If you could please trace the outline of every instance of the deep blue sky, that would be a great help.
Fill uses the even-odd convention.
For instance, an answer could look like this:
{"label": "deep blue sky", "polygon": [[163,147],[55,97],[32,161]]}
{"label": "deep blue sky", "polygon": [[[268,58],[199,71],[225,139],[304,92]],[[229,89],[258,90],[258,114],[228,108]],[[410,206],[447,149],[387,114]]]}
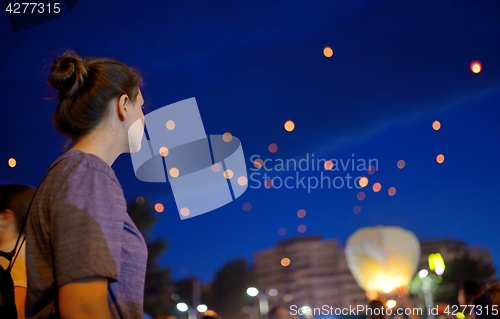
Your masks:
{"label": "deep blue sky", "polygon": [[[56,107],[55,101],[43,100],[53,94],[45,83],[47,69],[56,54],[70,48],[82,56],[108,56],[139,68],[145,76],[144,94],[148,110],[152,110],[187,98],[196,97],[207,135],[230,132],[241,140],[248,168],[253,167],[249,159],[254,154],[273,159],[304,158],[307,154],[326,159],[378,159],[379,170],[371,177],[365,200],[357,201],[357,189],[316,189],[309,193],[303,189],[250,189],[234,202],[199,217],[180,221],[169,184],[142,183],[135,178],[129,155],[121,155],[113,166],[129,201],[141,195],[166,206],[153,235],[165,237],[171,246],[161,259],[163,265],[171,267],[174,280],[196,275],[206,282],[223,263],[240,256],[251,260],[254,253],[287,238],[319,234],[326,238],[338,238],[343,244],[350,234],[363,226],[396,225],[412,231],[421,239],[451,237],[491,249],[497,270],[500,262],[499,204],[500,110],[500,1],[364,1],[279,2],[255,1],[246,4],[233,1],[81,1],[73,10],[57,19],[26,31],[12,33],[5,13],[0,14],[1,49],[0,90],[2,94],[0,154],[0,180],[37,185],[52,161],[61,154],[65,140],[52,126],[51,119]],[[472,73],[468,65],[478,59],[484,67],[479,74]],[[284,131],[283,124],[290,119],[297,126],[293,132]],[[272,177],[295,176],[295,172],[267,172]],[[332,58],[326,58],[322,53],[326,45],[335,50]],[[383,184],[380,194],[370,190],[374,181]],[[440,120],[442,127],[438,132],[431,129],[434,120]],[[267,150],[269,143],[277,143],[278,151],[273,154]],[[300,219],[296,215],[298,208],[307,210],[306,218]],[[14,169],[6,164],[12,156],[19,162]],[[303,222],[308,230],[301,235],[296,229]],[[398,169],[396,164],[401,158],[407,163],[403,170]],[[445,157],[444,164],[438,164],[435,159],[441,152]],[[391,198],[386,192],[392,185],[398,192]],[[250,212],[243,211],[242,206],[247,201],[253,206]],[[317,172],[298,172],[303,177],[317,176]],[[352,213],[355,204],[363,208],[359,215]],[[280,226],[288,229],[284,237],[277,234]],[[327,172],[332,176],[345,176],[346,172]]]}

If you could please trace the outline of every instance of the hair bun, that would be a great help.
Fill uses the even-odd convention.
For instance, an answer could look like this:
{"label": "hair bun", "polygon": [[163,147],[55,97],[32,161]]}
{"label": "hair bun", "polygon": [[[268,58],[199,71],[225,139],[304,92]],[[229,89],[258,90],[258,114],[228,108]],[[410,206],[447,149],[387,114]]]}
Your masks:
{"label": "hair bun", "polygon": [[48,78],[48,83],[53,87],[59,91],[59,96],[60,100],[74,95],[83,86],[84,78],[87,74],[87,69],[83,60],[73,51],[65,51],[62,55],[56,58],[51,69],[51,73]]}

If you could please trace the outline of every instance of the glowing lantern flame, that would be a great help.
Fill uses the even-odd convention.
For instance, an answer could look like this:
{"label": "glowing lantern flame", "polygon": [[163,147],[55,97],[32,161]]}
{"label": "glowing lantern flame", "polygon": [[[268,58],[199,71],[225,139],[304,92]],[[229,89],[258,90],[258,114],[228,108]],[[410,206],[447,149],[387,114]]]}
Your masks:
{"label": "glowing lantern flame", "polygon": [[224,177],[227,179],[231,179],[234,175],[233,171],[229,169],[228,169],[224,171]]}
{"label": "glowing lantern flame", "polygon": [[291,132],[295,127],[295,125],[293,121],[289,120],[284,124],[284,126],[286,131],[287,131]]}
{"label": "glowing lantern flame", "polygon": [[440,154],[436,157],[436,161],[441,164],[442,163],[444,162],[444,155]]}
{"label": "glowing lantern flame", "polygon": [[287,267],[290,263],[290,259],[288,258],[283,258],[281,261],[281,265],[285,267]]}
{"label": "glowing lantern flame", "polygon": [[396,193],[396,188],[394,187],[390,187],[388,191],[388,193],[390,196],[394,196]]}
{"label": "glowing lantern flame", "polygon": [[359,185],[362,187],[366,187],[368,184],[368,178],[366,177],[361,177],[359,180]]}
{"label": "glowing lantern flame", "polygon": [[169,152],[168,148],[164,147],[161,147],[159,151],[159,152],[162,157],[166,157],[169,153]]}
{"label": "glowing lantern flame", "polygon": [[171,120],[170,120],[166,122],[166,128],[169,130],[173,130],[175,127],[175,122]]}
{"label": "glowing lantern flame", "polygon": [[264,166],[264,164],[263,160],[259,158],[260,159],[256,159],[254,162],[254,166],[259,169]]}
{"label": "glowing lantern flame", "polygon": [[323,52],[326,57],[332,57],[333,55],[333,50],[329,47],[325,47]]}
{"label": "glowing lantern flame", "polygon": [[155,210],[160,213],[164,211],[164,207],[161,203],[157,203],[155,206]]}
{"label": "glowing lantern flame", "polygon": [[384,293],[388,293],[392,291],[392,288],[389,286],[384,286],[383,285],[382,290]]}
{"label": "glowing lantern flame", "polygon": [[268,148],[271,153],[275,153],[278,149],[278,147],[276,143],[271,143]]}
{"label": "glowing lantern flame", "polygon": [[237,181],[240,186],[242,186],[246,185],[248,180],[247,179],[245,176],[240,176]]}
{"label": "glowing lantern flame", "polygon": [[324,165],[325,170],[331,170],[333,167],[333,162],[329,160],[325,162]]}
{"label": "glowing lantern flame", "polygon": [[8,161],[8,165],[13,168],[14,167],[15,167],[17,163],[15,159],[14,158],[10,158]]}
{"label": "glowing lantern flame", "polygon": [[180,212],[182,216],[189,216],[190,212],[190,210],[186,207],[182,207],[184,208],[181,208]]}
{"label": "glowing lantern flame", "polygon": [[368,291],[366,292],[366,296],[367,296],[369,300],[375,300],[379,298],[377,293],[375,292]]}
{"label": "glowing lantern flame", "polygon": [[420,258],[420,244],[416,236],[411,232],[396,226],[378,226],[362,228],[357,231],[348,238],[345,248],[346,260],[349,268],[359,286],[366,291],[375,292],[390,292],[397,288],[408,285],[412,278],[417,268]]}
{"label": "glowing lantern flame", "polygon": [[471,61],[470,68],[472,72],[477,74],[478,73],[482,70],[482,66],[480,62],[478,61],[473,61],[472,63]]}
{"label": "glowing lantern flame", "polygon": [[228,132],[227,132],[225,133],[224,133],[222,137],[223,141],[228,142],[230,142],[232,139],[232,134]]}
{"label": "glowing lantern flame", "polygon": [[307,230],[307,226],[303,224],[302,224],[298,226],[298,231],[299,233],[303,233]]}
{"label": "glowing lantern flame", "polygon": [[364,200],[365,198],[365,193],[363,192],[359,192],[357,195],[357,199],[360,201]]}
{"label": "glowing lantern flame", "polygon": [[399,160],[397,163],[397,167],[400,169],[404,168],[405,166],[405,161],[403,160]]}
{"label": "glowing lantern flame", "polygon": [[297,216],[300,218],[302,218],[306,216],[306,210],[302,209],[299,209],[297,213]]}
{"label": "glowing lantern flame", "polygon": [[434,121],[432,125],[433,129],[437,131],[438,130],[441,128],[441,125],[439,121]]}
{"label": "glowing lantern flame", "polygon": [[179,176],[179,170],[177,168],[173,167],[169,170],[170,177],[171,175],[174,179],[175,178]]}

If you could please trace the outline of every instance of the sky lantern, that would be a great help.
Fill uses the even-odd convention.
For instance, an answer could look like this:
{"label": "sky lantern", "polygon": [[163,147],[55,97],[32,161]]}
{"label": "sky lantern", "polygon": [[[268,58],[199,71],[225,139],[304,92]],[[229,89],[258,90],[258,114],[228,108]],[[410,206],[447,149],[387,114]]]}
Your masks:
{"label": "sky lantern", "polygon": [[361,177],[359,180],[359,185],[362,187],[366,187],[368,184],[368,178],[366,177]]}
{"label": "sky lantern", "polygon": [[416,271],[420,258],[420,244],[416,236],[410,231],[394,226],[379,226],[375,227],[367,227],[359,229],[348,238],[345,249],[346,259],[349,268],[355,279],[361,288],[368,292],[379,292],[388,293],[398,288],[408,285]]}
{"label": "sky lantern", "polygon": [[276,143],[271,143],[268,148],[271,153],[275,153],[278,149],[278,147]]}
{"label": "sky lantern", "polygon": [[323,52],[326,57],[332,57],[333,55],[333,50],[329,47],[328,46],[324,48]]}
{"label": "sky lantern", "polygon": [[8,162],[9,166],[13,168],[14,167],[15,167],[17,163],[15,159],[14,158],[10,158]]}
{"label": "sky lantern", "polygon": [[252,205],[251,204],[247,202],[248,203],[244,203],[242,207],[244,211],[250,211],[252,209]]}
{"label": "sky lantern", "polygon": [[477,74],[478,73],[481,71],[482,67],[481,63],[478,61],[472,61],[470,65],[470,68],[472,72]]}
{"label": "sky lantern", "polygon": [[164,207],[161,203],[157,203],[156,205],[155,203],[155,210],[159,213],[163,212],[164,211]]}
{"label": "sky lantern", "polygon": [[441,164],[442,163],[444,162],[444,155],[440,154],[436,157],[436,161]]}
{"label": "sky lantern", "polygon": [[286,258],[282,258],[281,263],[282,266],[287,267],[290,263],[290,259],[285,257]]}
{"label": "sky lantern", "polygon": [[437,131],[438,130],[441,128],[441,123],[438,121],[434,121],[432,125],[433,129]]}

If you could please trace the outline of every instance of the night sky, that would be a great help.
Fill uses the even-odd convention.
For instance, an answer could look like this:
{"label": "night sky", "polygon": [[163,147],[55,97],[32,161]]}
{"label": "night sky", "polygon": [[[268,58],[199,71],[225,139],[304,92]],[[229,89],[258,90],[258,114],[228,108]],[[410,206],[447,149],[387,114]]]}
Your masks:
{"label": "night sky", "polygon": [[[494,1],[302,1],[255,1],[244,3],[233,1],[99,1],[81,0],[73,10],[54,20],[28,30],[13,33],[5,12],[0,15],[0,80],[1,100],[0,181],[37,185],[50,165],[63,152],[66,139],[54,129],[51,121],[57,102],[44,99],[55,95],[45,82],[54,56],[68,49],[74,50],[81,56],[111,57],[142,70],[145,80],[144,93],[146,112],[195,96],[207,135],[229,133],[241,139],[249,177],[249,189],[229,205],[181,222],[169,184],[144,183],[135,178],[129,154],[122,154],[113,165],[128,202],[142,196],[165,207],[153,232],[154,236],[163,236],[171,245],[160,260],[162,265],[171,267],[174,280],[196,275],[204,282],[212,279],[214,272],[226,262],[240,256],[251,260],[255,252],[272,247],[280,241],[300,236],[321,235],[325,238],[338,238],[341,244],[361,226],[396,225],[412,231],[421,239],[453,238],[491,249],[496,270],[500,263],[500,188],[499,149],[500,129],[500,1]],[[325,187],[307,190],[307,179],[322,176],[316,171],[275,171],[276,160],[312,158],[316,159],[359,160],[377,159],[378,169],[373,175],[356,170],[322,171],[324,177],[367,176],[370,184],[362,190],[366,195],[364,201],[357,200],[359,189]],[[293,189],[256,187],[265,173],[276,181],[292,176]],[[256,170],[250,157],[266,160],[270,171]],[[479,73],[472,73],[470,63],[477,60],[483,67]],[[296,173],[304,177],[305,189],[296,185]],[[283,128],[288,119],[296,124],[290,133]],[[333,48],[334,55],[328,58],[322,53],[326,46]],[[382,189],[377,193],[371,189],[375,182],[381,183]],[[272,154],[267,147],[275,142],[279,149]],[[8,164],[9,158],[15,158],[18,164],[12,169]],[[446,158],[441,165],[435,159],[440,153]],[[307,211],[303,219],[296,216],[299,209]],[[442,127],[436,131],[431,125],[437,120]],[[404,169],[397,168],[398,160],[405,160]],[[397,188],[394,197],[388,194],[389,187]],[[242,210],[245,203],[253,205],[250,211]],[[303,224],[308,229],[301,234],[297,228]],[[362,208],[358,215],[352,211],[358,205]],[[284,226],[286,234],[277,233]]]}

